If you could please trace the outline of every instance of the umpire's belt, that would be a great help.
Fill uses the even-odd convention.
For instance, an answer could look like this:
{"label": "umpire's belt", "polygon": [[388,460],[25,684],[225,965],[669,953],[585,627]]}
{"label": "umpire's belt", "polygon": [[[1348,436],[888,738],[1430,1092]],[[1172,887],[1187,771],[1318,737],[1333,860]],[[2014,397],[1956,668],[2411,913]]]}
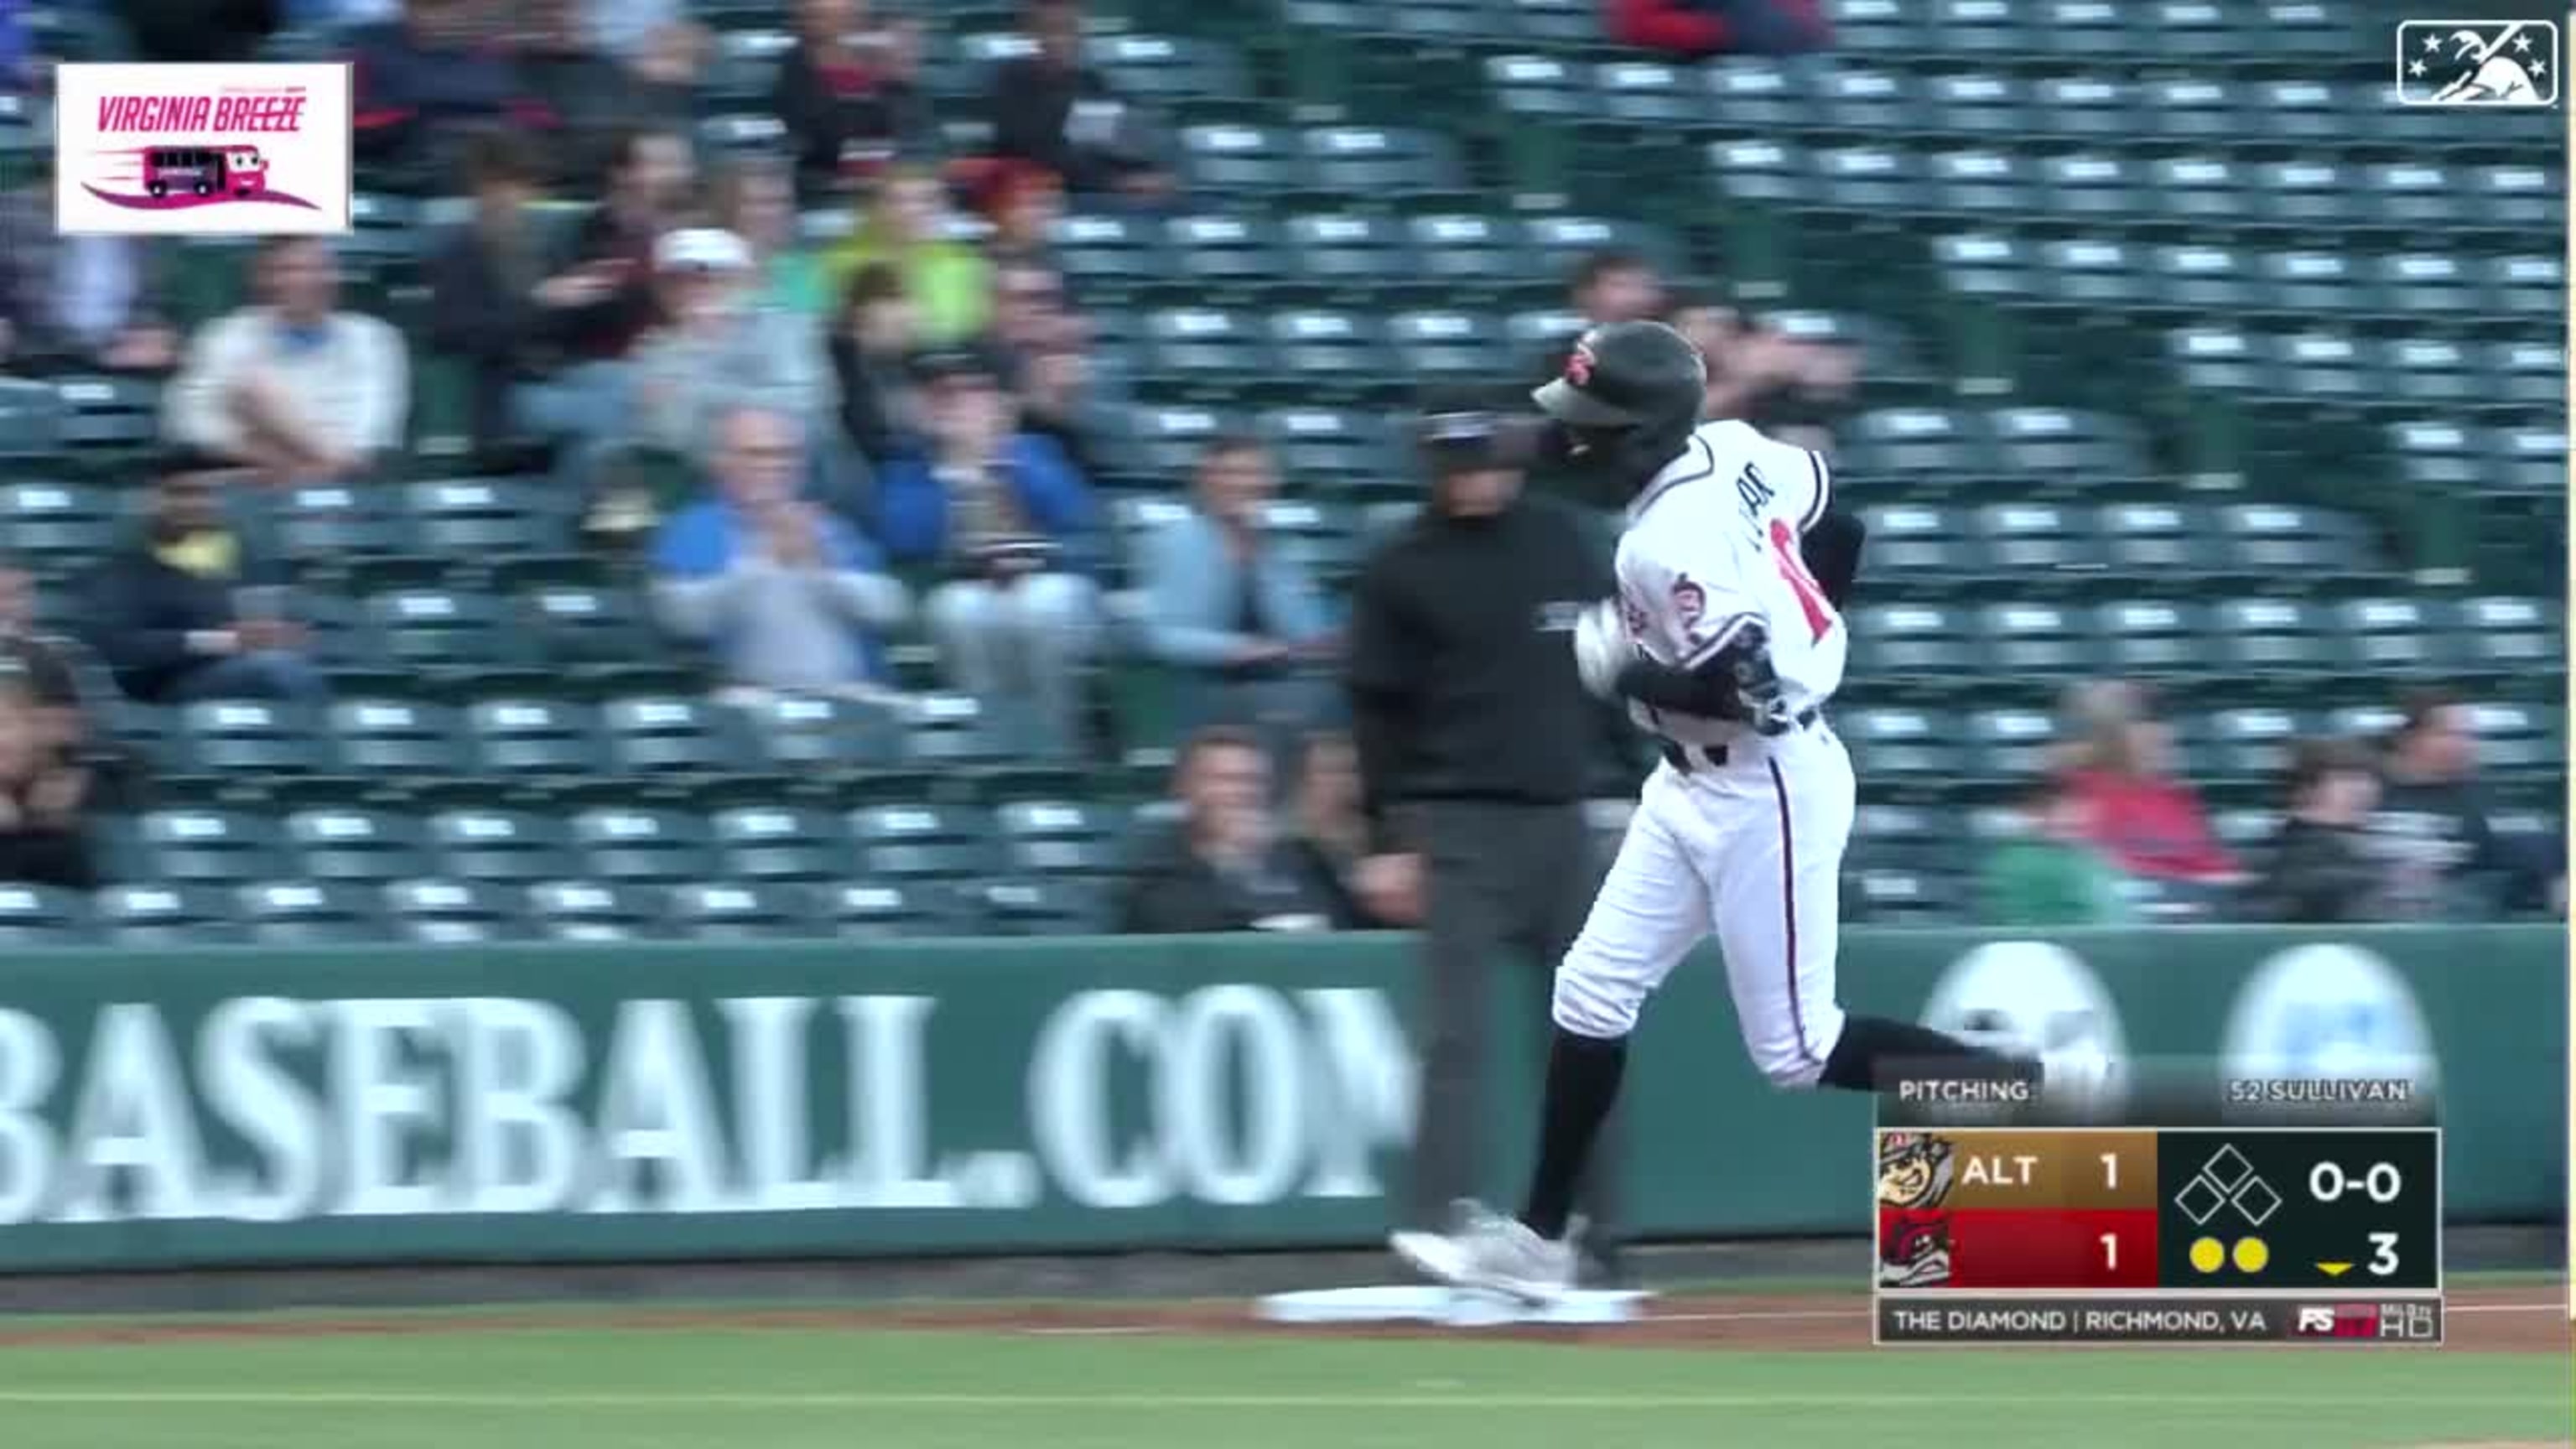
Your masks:
{"label": "umpire's belt", "polygon": [[[1700,767],[1723,768],[1729,763],[1731,746],[1724,745],[1690,746],[1667,738],[1659,741],[1663,760],[1677,771],[1687,774]],[[1811,706],[1794,717],[1793,730],[1804,730],[1816,724],[1822,718],[1820,707]]]}

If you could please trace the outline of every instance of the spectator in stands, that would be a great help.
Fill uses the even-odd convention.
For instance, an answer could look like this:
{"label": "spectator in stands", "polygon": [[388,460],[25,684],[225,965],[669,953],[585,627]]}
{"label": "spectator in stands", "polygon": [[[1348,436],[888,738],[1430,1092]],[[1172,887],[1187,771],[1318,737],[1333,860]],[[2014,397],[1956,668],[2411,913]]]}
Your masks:
{"label": "spectator in stands", "polygon": [[231,468],[223,458],[183,451],[166,460],[150,495],[144,523],[136,538],[101,564],[91,611],[96,644],[127,697],[150,704],[214,698],[320,699],[328,692],[321,676],[301,652],[305,632],[281,608],[283,569],[223,523],[218,489]]}
{"label": "spectator in stands", "polygon": [[801,242],[794,189],[785,168],[770,156],[750,155],[733,159],[718,175],[714,188],[716,223],[741,238],[751,251],[753,263],[753,300],[759,305],[796,315],[819,331],[834,305],[833,287],[821,255]]}
{"label": "spectator in stands", "polygon": [[1054,230],[1064,211],[1062,184],[1054,174],[1027,162],[1007,162],[997,165],[985,186],[984,211],[992,230],[983,247],[986,254],[998,268],[1024,263],[1054,270]]}
{"label": "spectator in stands", "polygon": [[1066,306],[1062,279],[1051,267],[1022,261],[996,270],[994,321],[987,341],[997,370],[1018,399],[1024,430],[1053,439],[1088,477],[1096,469],[1084,416],[1092,379],[1088,349],[1088,329],[1082,318]]}
{"label": "spectator in stands", "polygon": [[1772,328],[1751,323],[1732,307],[1690,302],[1673,310],[1671,324],[1699,348],[1709,363],[1705,415],[1713,419],[1739,419],[1777,430],[1784,414],[1845,400],[1857,377],[1858,355],[1849,347],[1793,339]]}
{"label": "spectator in stands", "polygon": [[691,20],[687,0],[581,0],[583,33],[590,47],[638,66],[650,66],[654,57],[668,56],[695,59],[703,52],[707,38],[702,29]]}
{"label": "spectator in stands", "polygon": [[831,253],[830,262],[837,282],[870,265],[886,265],[901,279],[914,308],[917,334],[925,346],[944,348],[963,344],[983,332],[991,307],[989,264],[974,247],[949,237],[946,191],[935,173],[904,166],[881,177],[866,222],[852,239]]}
{"label": "spectator in stands", "polygon": [[1294,797],[1297,833],[1294,845],[1308,879],[1314,881],[1330,905],[1330,915],[1336,929],[1382,929],[1396,924],[1375,915],[1362,901],[1357,882],[1362,862],[1369,857],[1369,828],[1361,807],[1361,785],[1353,742],[1347,734],[1330,730],[1310,735],[1304,742]]}
{"label": "spectator in stands", "polygon": [[[585,16],[572,0],[520,0],[515,9],[524,21],[513,58],[519,81],[561,137],[553,152],[552,179],[572,185],[599,174],[607,147],[626,130],[639,127],[681,128],[691,124],[695,109],[693,82],[706,37],[667,4],[640,5],[636,24],[603,28],[597,11]],[[613,30],[615,43],[600,37],[604,28]]]}
{"label": "spectator in stands", "polygon": [[159,310],[157,292],[168,243],[124,236],[58,235],[55,230],[52,168],[26,167],[27,183],[0,194],[0,366],[19,376],[59,369],[162,373],[176,364],[180,340]]}
{"label": "spectator in stands", "polygon": [[2287,780],[2284,816],[2255,889],[2256,918],[2285,923],[2326,924],[2375,919],[2384,913],[2388,874],[2368,838],[2369,819],[2379,786],[2366,755],[2346,741],[2308,740],[2293,749]]}
{"label": "spectator in stands", "polygon": [[1084,65],[1081,55],[1081,12],[1077,0],[1031,0],[1024,11],[1023,30],[1036,41],[1036,52],[996,68],[990,101],[996,155],[1034,164],[1061,178],[1066,188],[1078,194],[1120,192],[1139,197],[1159,197],[1173,189],[1170,176],[1154,164],[1144,119],[1116,93],[1105,77]]}
{"label": "spectator in stands", "polygon": [[451,149],[468,127],[501,123],[544,124],[553,120],[530,103],[511,57],[496,41],[477,0],[403,0],[399,18],[359,28],[353,35],[355,104],[354,141],[360,161],[446,171]]}
{"label": "spectator in stands", "polygon": [[[752,292],[752,253],[738,236],[714,228],[685,228],[665,233],[657,246],[656,265],[664,324],[646,337],[635,356],[630,432],[643,441],[704,463],[712,451],[714,419],[733,408],[753,406],[797,420],[806,456],[817,459],[836,400],[819,333],[805,318],[755,301]],[[847,496],[835,485],[829,496]]]}
{"label": "spectator in stands", "polygon": [[1194,508],[1164,524],[1146,541],[1137,571],[1144,594],[1146,650],[1153,658],[1183,675],[1189,718],[1254,724],[1272,740],[1279,757],[1323,721],[1338,691],[1331,675],[1317,672],[1336,655],[1339,641],[1316,580],[1264,535],[1263,510],[1276,488],[1275,470],[1266,448],[1248,436],[1223,436],[1208,443],[1197,461]]}
{"label": "spectator in stands", "polygon": [[119,19],[134,53],[116,58],[151,63],[192,63],[247,61],[253,59],[267,39],[286,21],[287,0],[114,0],[103,8]]}
{"label": "spectator in stands", "polygon": [[2049,775],[2034,783],[2020,808],[2023,833],[1997,844],[1979,870],[1980,920],[1991,924],[2034,927],[2111,924],[2124,920],[2128,913],[2119,874],[2088,839],[2084,804],[2057,778]]}
{"label": "spectator in stands", "polygon": [[855,272],[844,291],[840,323],[829,337],[829,351],[840,386],[842,427],[849,441],[873,467],[881,471],[897,458],[920,452],[922,429],[919,402],[911,365],[915,349],[914,309],[898,275],[889,267],[878,263]]}
{"label": "spectator in stands", "polygon": [[728,678],[738,684],[773,690],[828,690],[869,684],[882,677],[875,633],[901,621],[910,603],[902,586],[885,575],[875,547],[841,519],[798,496],[803,467],[802,426],[794,416],[738,402],[718,414],[713,469],[720,495],[688,506],[664,523],[654,552],[657,609],[674,632],[712,642]]}
{"label": "spectator in stands", "polygon": [[91,726],[91,680],[98,678],[99,664],[78,641],[39,630],[36,583],[27,573],[0,564],[0,670],[23,670],[38,737],[67,767],[81,769],[94,785],[87,795],[110,811],[129,806],[139,796],[148,770],[138,753],[102,735]]}
{"label": "spectator in stands", "polygon": [[926,603],[930,630],[957,687],[987,699],[1024,699],[1034,702],[1040,720],[1068,745],[1079,738],[1080,672],[1090,656],[1098,625],[1099,597],[1089,569],[1094,507],[1088,486],[1053,443],[1020,430],[1014,402],[974,354],[958,353],[925,360],[924,409],[929,455],[892,464],[881,478],[877,533],[897,560],[941,566],[949,576]]}
{"label": "spectator in stands", "polygon": [[1258,739],[1247,732],[1216,726],[1199,732],[1186,743],[1174,768],[1174,794],[1184,811],[1180,827],[1150,850],[1126,897],[1122,930],[1132,934],[1212,933],[1245,930],[1317,930],[1331,924],[1331,900],[1278,830],[1271,811],[1270,762]]}
{"label": "spectator in stands", "polygon": [[1588,254],[1577,263],[1570,285],[1570,301],[1589,327],[1620,322],[1663,318],[1667,311],[1667,297],[1662,279],[1652,262],[1639,253],[1623,249],[1606,249]]}
{"label": "spectator in stands", "polygon": [[2476,741],[2467,707],[2449,692],[2427,689],[2410,694],[2402,704],[2402,722],[2388,745],[2378,802],[2368,821],[2372,839],[2390,872],[2391,914],[2403,918],[2482,918],[2516,906],[2536,906],[2562,889],[2550,881],[2564,878],[2563,862],[2551,861],[2495,833],[2478,782]]}
{"label": "spectator in stands", "polygon": [[495,448],[512,436],[511,391],[537,360],[544,314],[534,295],[545,276],[539,220],[530,209],[537,196],[537,165],[525,141],[514,132],[496,129],[476,136],[467,154],[467,168],[475,205],[471,220],[453,229],[430,260],[428,277],[432,302],[426,335],[433,350],[464,362],[470,369],[472,435],[479,452]]}
{"label": "spectator in stands", "polygon": [[543,377],[519,387],[515,399],[521,430],[565,451],[568,473],[577,473],[583,448],[621,432],[628,412],[628,356],[642,336],[660,321],[652,274],[655,246],[676,218],[693,185],[693,163],[686,138],[674,132],[641,128],[624,133],[613,147],[605,194],[574,232],[570,250],[530,295],[540,309],[541,362],[551,365]]}
{"label": "spectator in stands", "polygon": [[166,431],[179,444],[220,454],[271,483],[343,481],[365,476],[403,445],[410,393],[409,369],[402,335],[381,319],[337,308],[341,278],[338,260],[327,239],[292,235],[268,240],[256,260],[260,303],[207,324],[190,342],[184,367],[168,393]]}
{"label": "spectator in stands", "polygon": [[919,82],[920,32],[916,23],[902,18],[881,26],[871,24],[866,0],[800,0],[796,7],[797,42],[781,58],[770,103],[771,111],[785,126],[793,143],[798,181],[813,192],[847,178],[872,173],[898,155],[927,152],[936,139],[929,106]]}
{"label": "spectator in stands", "polygon": [[1607,0],[1607,24],[1611,39],[1621,44],[1663,51],[1694,60],[1721,54],[1792,55],[1824,49],[1832,42],[1832,28],[1817,0]]}
{"label": "spectator in stands", "polygon": [[86,771],[67,757],[50,734],[26,671],[14,660],[0,659],[0,881],[88,891],[100,884],[85,827],[89,779]]}
{"label": "spectator in stands", "polygon": [[2102,681],[2079,687],[2071,699],[2070,735],[2078,739],[2067,787],[2082,810],[2085,835],[2126,873],[2161,883],[2230,884],[2240,878],[2238,865],[2213,836],[2197,794],[2170,773],[2171,731],[2155,714],[2151,697],[2143,687],[2126,681]]}

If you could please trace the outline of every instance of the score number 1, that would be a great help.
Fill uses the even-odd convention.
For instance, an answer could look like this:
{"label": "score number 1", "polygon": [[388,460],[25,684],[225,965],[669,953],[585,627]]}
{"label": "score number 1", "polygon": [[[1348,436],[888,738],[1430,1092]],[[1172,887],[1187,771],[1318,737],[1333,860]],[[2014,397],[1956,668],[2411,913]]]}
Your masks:
{"label": "score number 1", "polygon": [[[2118,1236],[2114,1233],[2103,1233],[2098,1239],[2103,1251],[2103,1269],[2107,1272],[2118,1272]],[[2098,1155],[2103,1166],[2106,1190],[2117,1190],[2119,1182],[2118,1153],[2106,1152]]]}

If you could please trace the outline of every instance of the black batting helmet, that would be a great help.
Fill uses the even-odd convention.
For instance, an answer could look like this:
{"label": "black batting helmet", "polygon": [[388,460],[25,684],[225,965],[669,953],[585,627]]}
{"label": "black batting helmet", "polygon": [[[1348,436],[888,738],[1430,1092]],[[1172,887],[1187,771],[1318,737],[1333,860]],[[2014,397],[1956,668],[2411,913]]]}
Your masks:
{"label": "black batting helmet", "polygon": [[1671,328],[1656,321],[1629,321],[1594,327],[1575,344],[1561,375],[1531,395],[1542,410],[1570,431],[1578,454],[1597,454],[1630,476],[1622,481],[1636,485],[1679,453],[1701,418],[1706,389],[1706,362],[1696,347]]}

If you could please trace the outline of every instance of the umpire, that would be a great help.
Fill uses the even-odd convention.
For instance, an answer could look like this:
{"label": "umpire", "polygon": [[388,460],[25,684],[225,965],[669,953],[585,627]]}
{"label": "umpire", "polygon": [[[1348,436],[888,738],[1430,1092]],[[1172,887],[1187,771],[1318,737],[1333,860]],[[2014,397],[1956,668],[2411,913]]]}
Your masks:
{"label": "umpire", "polygon": [[[1427,1037],[1406,1226],[1445,1229],[1448,1203],[1479,1195],[1490,1038],[1498,991],[1509,1010],[1544,1028],[1554,968],[1582,926],[1604,866],[1586,825],[1584,800],[1630,793],[1625,726],[1580,687],[1569,637],[1579,611],[1616,591],[1607,536],[1598,519],[1522,488],[1528,433],[1463,396],[1434,405],[1423,418],[1418,442],[1433,483],[1425,508],[1370,556],[1353,591],[1346,678],[1372,852],[1357,872],[1362,901],[1380,921],[1423,928]],[[1608,1191],[1618,1153],[1595,1153],[1605,1168],[1580,1196],[1596,1258],[1609,1262]]]}

